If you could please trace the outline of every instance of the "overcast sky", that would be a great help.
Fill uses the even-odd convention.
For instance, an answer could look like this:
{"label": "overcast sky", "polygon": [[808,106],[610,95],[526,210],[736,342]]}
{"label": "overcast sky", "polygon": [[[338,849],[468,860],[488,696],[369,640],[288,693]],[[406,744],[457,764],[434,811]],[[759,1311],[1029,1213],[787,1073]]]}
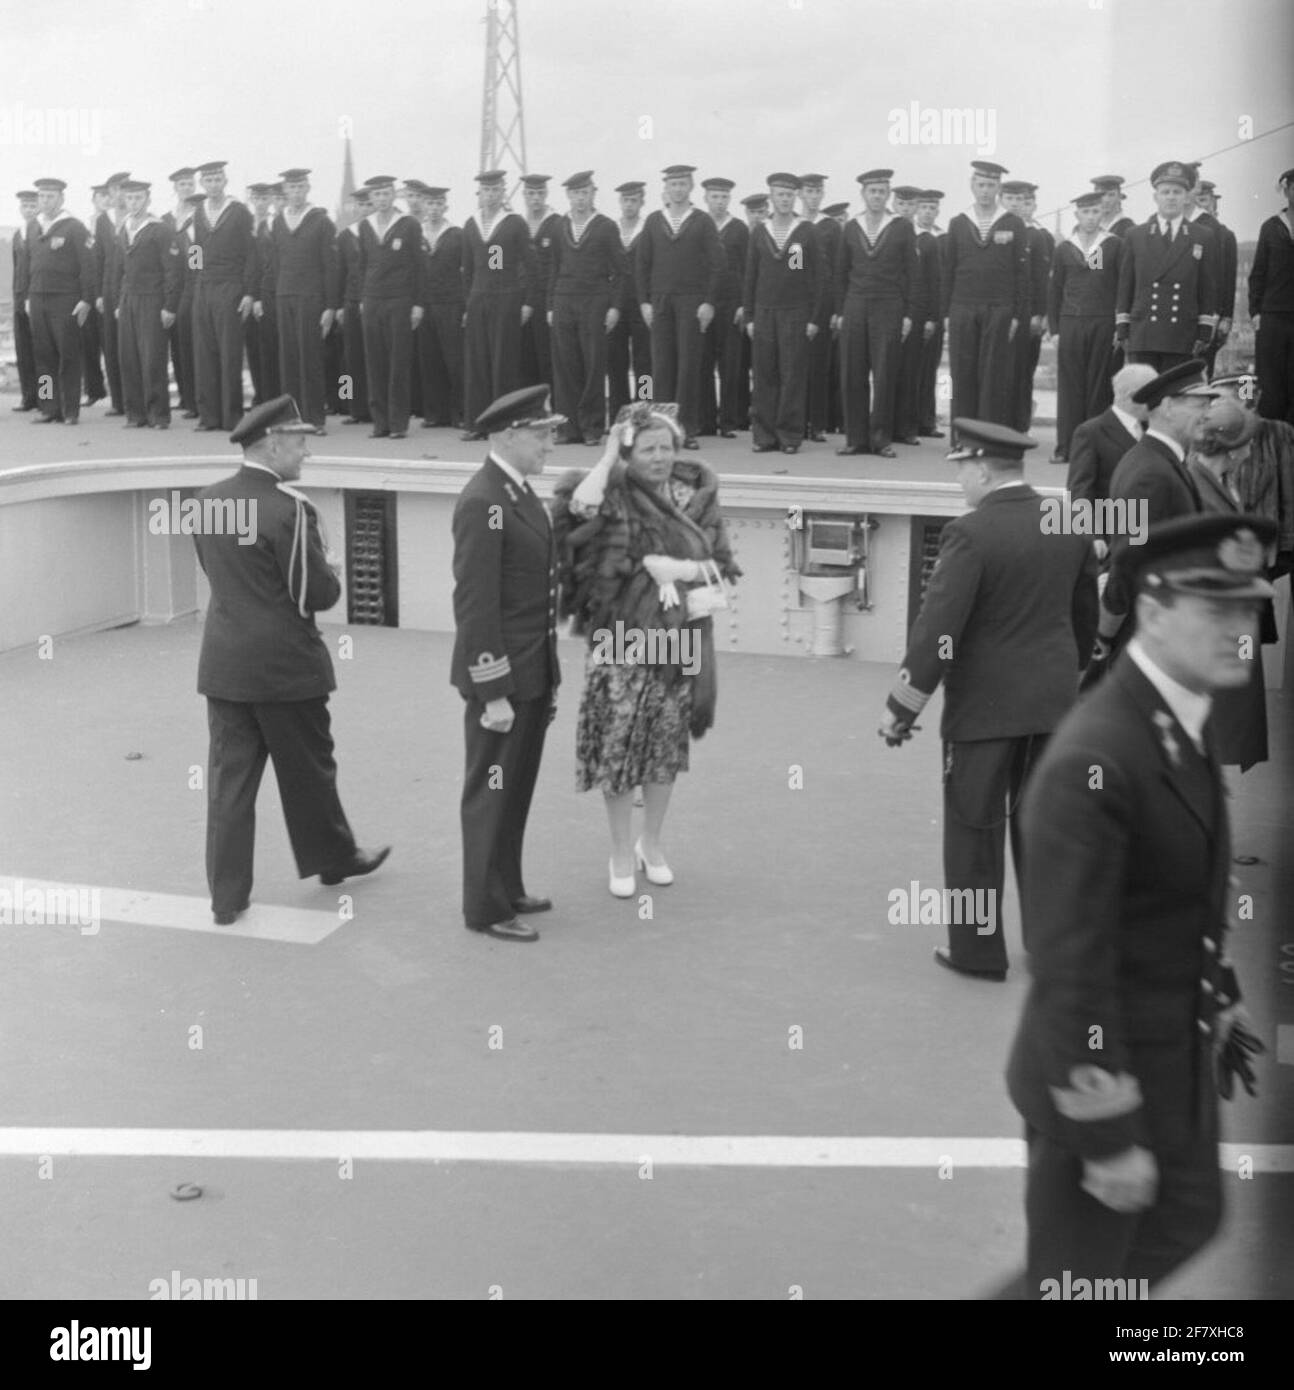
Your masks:
{"label": "overcast sky", "polygon": [[[1040,185],[1040,210],[1052,209],[1087,188],[1091,175],[1118,172],[1130,181],[1129,214],[1143,220],[1151,206],[1144,180],[1161,159],[1199,159],[1294,119],[1288,60],[1294,49],[1294,7],[1289,0],[519,0],[528,168],[561,179],[577,169],[594,168],[604,210],[615,212],[613,186],[631,177],[657,184],[662,166],[683,161],[737,180],[739,197],[777,169],[828,174],[827,198],[859,208],[856,174],[877,166],[894,167],[897,180],[947,190],[946,216],[968,203],[969,160],[987,156]],[[47,173],[69,180],[69,207],[89,210],[88,186],[120,168],[156,182],[155,200],[170,202],[166,176],[175,166],[224,157],[236,190],[297,163],[314,168],[314,200],[335,207],[342,171],[342,128],[351,127],[358,180],[378,172],[450,185],[453,220],[468,214],[480,155],[486,0],[39,0],[0,0],[0,188],[10,193]],[[1223,192],[1222,217],[1244,240],[1279,206],[1274,177],[1294,163],[1294,128],[1206,160],[1205,172]],[[918,118],[947,109],[976,111],[983,143],[909,144],[902,124],[916,103]],[[58,142],[43,113],[72,108],[79,114],[75,139]],[[11,223],[13,203],[3,202],[0,222]],[[551,202],[566,206],[556,182]]]}

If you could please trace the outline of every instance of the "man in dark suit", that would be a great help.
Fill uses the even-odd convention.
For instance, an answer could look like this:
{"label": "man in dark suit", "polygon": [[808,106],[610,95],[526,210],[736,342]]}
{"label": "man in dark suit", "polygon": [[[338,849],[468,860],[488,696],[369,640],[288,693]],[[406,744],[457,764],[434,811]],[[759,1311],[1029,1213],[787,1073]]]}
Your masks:
{"label": "man in dark suit", "polygon": [[453,515],[455,640],[450,680],[464,698],[466,762],[461,808],[463,843],[463,911],[467,929],[510,941],[535,941],[539,934],[517,916],[548,910],[552,901],[526,894],[522,872],[524,832],[560,674],[556,643],[556,554],[548,514],[526,479],[541,472],[552,446],[554,429],[566,421],[545,409],[548,387],[540,384],[502,396],[475,420],[475,429],[490,438],[488,459],[461,492]]}
{"label": "man in dark suit", "polygon": [[1255,333],[1255,366],[1261,392],[1260,413],[1265,419],[1282,420],[1294,425],[1294,167],[1281,175],[1279,184],[1286,206],[1262,223],[1248,281],[1248,306]]}
{"label": "man in dark suit", "polygon": [[210,739],[206,868],[216,925],[230,925],[249,905],[253,876],[256,798],[267,755],[273,762],[299,877],[317,874],[326,886],[374,871],[388,855],[389,847],[368,855],[357,847],[338,796],[327,697],[336,685],[331,659],[313,615],[335,605],[340,595],[339,561],[327,553],[315,507],[289,483],[298,479],[312,425],[302,420],[291,397],[285,396],[250,410],[230,436],[245,452],[239,472],[199,493],[204,522],[194,536],[198,558],[212,588],[199,657],[198,692],[207,697]]}
{"label": "man in dark suit", "polygon": [[[505,173],[498,169],[477,174],[479,210],[464,225],[462,244],[462,273],[468,296],[465,317],[465,415],[470,421],[486,411],[488,403],[519,388],[522,380],[522,332],[532,316],[538,293],[538,256],[525,219],[504,207]],[[484,437],[470,426],[463,436],[465,443]]]}
{"label": "man in dark suit", "polygon": [[[122,189],[130,174],[124,171],[111,174],[104,185],[104,207],[95,220],[93,230],[99,290],[95,305],[98,315],[98,346],[102,351],[104,368],[103,379],[108,389],[111,407],[104,416],[122,416],[125,412],[121,376],[114,287],[119,281],[119,267],[114,264],[120,250],[118,233],[125,216],[125,204]],[[91,388],[91,398],[97,393]]]}
{"label": "man in dark suit", "polygon": [[233,430],[243,412],[244,326],[252,311],[257,284],[258,262],[252,214],[245,205],[227,196],[226,161],[210,161],[198,167],[205,198],[196,208],[191,232],[198,267],[194,303],[195,363],[199,417],[197,431]]}
{"label": "man in dark suit", "polygon": [[1194,212],[1187,214],[1189,220],[1200,226],[1207,227],[1214,235],[1216,246],[1217,329],[1204,356],[1208,373],[1212,377],[1218,352],[1225,344],[1232,331],[1238,278],[1238,245],[1235,233],[1217,218],[1217,208],[1220,197],[1213,182],[1201,179],[1194,192]]}
{"label": "man in dark suit", "polygon": [[78,424],[81,398],[81,330],[98,293],[93,239],[83,223],[63,209],[65,181],[45,177],[36,181],[39,215],[28,239],[28,279],[27,312],[31,324],[38,385],[38,414],[33,424],[57,423]]}
{"label": "man in dark suit", "polygon": [[615,328],[626,293],[627,262],[614,221],[593,209],[596,192],[592,171],[581,171],[564,181],[571,212],[557,220],[550,249],[550,282],[545,296],[549,306],[551,358],[554,371],[554,401],[570,419],[568,441],[600,446],[606,427],[607,336]]}
{"label": "man in dark suit", "polygon": [[626,280],[619,321],[608,336],[607,355],[609,416],[614,420],[621,409],[633,399],[638,399],[640,390],[650,391],[651,379],[650,331],[643,319],[634,280],[635,244],[644,224],[642,213],[645,184],[641,181],[629,181],[617,186],[621,212],[617,225],[626,263]]}
{"label": "man in dark suit", "polygon": [[1206,1244],[1218,1227],[1222,1211],[1217,1092],[1230,1097],[1237,1074],[1253,1095],[1250,1055],[1258,1050],[1225,948],[1231,863],[1224,782],[1210,743],[1209,710],[1213,693],[1245,685],[1251,672],[1238,637],[1254,628],[1259,600],[1273,592],[1261,576],[1264,546],[1277,528],[1259,518],[1219,515],[1179,519],[1151,529],[1146,544],[1121,547],[1118,564],[1135,590],[1135,636],[1115,673],[1060,724],[1025,793],[1023,912],[1033,980],[1006,1071],[1010,1097],[1026,1123],[1028,1268],[1005,1297],[1068,1298],[1075,1281],[1146,1281],[1119,1296],[1141,1297]]}
{"label": "man in dark suit", "polygon": [[[807,345],[809,359],[806,384],[805,437],[812,442],[825,442],[828,422],[833,334],[824,331],[815,336]],[[818,243],[818,261],[824,276],[829,278],[837,261],[843,233],[842,223],[822,210],[825,193],[826,176],[820,173],[809,173],[801,176],[800,200],[803,219],[813,227]],[[837,367],[843,347],[837,356]]]}
{"label": "man in dark suit", "polygon": [[1075,232],[1054,251],[1048,290],[1048,326],[1057,343],[1057,441],[1052,463],[1067,462],[1075,428],[1082,422],[1097,416],[1109,405],[1115,311],[1121,247],[1120,239],[1100,229],[1100,195],[1094,191],[1073,199],[1078,226]]}
{"label": "man in dark suit", "polygon": [[[944,432],[938,429],[937,385],[944,344],[944,326],[941,314],[941,290],[944,231],[936,226],[944,193],[934,188],[920,191],[916,202],[915,223],[920,264],[920,276],[924,284],[922,297],[933,320],[928,319],[923,326],[920,372],[917,394],[917,437],[944,438]],[[918,330],[914,321],[914,333]]]}
{"label": "man in dark suit", "polygon": [[[746,422],[739,414],[739,374],[741,369],[743,332],[739,316],[750,233],[744,221],[730,214],[729,207],[734,181],[726,178],[709,178],[702,181],[706,206],[719,234],[725,260],[715,306],[715,318],[702,340],[701,367],[700,434],[732,438]],[[717,406],[715,386],[717,372],[718,384]]]}
{"label": "man in dark suit", "polygon": [[[1154,378],[1153,369],[1143,364],[1132,364],[1121,369],[1113,379],[1113,403],[1104,411],[1079,425],[1072,436],[1066,485],[1073,499],[1093,504],[1110,497],[1113,474],[1123,457],[1141,440],[1148,412],[1146,406],[1133,400],[1133,395]],[[1113,537],[1101,531],[1098,535],[1098,558],[1104,561]]]}
{"label": "man in dark suit", "polygon": [[171,414],[167,366],[167,334],[176,321],[183,284],[181,252],[171,227],[148,210],[151,186],[145,181],[129,180],[123,186],[127,215],[118,234],[120,243],[115,259],[111,294],[117,305],[114,329],[118,336],[119,358],[127,428],[169,429]]}
{"label": "man in dark suit", "polygon": [[419,328],[416,342],[425,429],[436,425],[463,428],[463,318],[467,302],[462,269],[462,230],[446,220],[448,188],[427,186],[423,190],[423,244],[426,314]]}
{"label": "man in dark suit", "polygon": [[[1132,394],[1131,401],[1148,409],[1146,434],[1117,464],[1110,485],[1111,500],[1123,503],[1128,520],[1140,529],[1203,510],[1198,486],[1185,461],[1199,420],[1213,399],[1221,393],[1205,384],[1203,361],[1194,358],[1168,369]],[[1115,567],[1102,594],[1098,643],[1089,676],[1091,682],[1100,678],[1131,635],[1131,623],[1127,621],[1134,598],[1125,581],[1126,569]]]}
{"label": "man in dark suit", "polygon": [[194,344],[193,309],[196,282],[196,268],[190,254],[192,221],[198,200],[195,196],[196,169],[184,166],[173,171],[170,178],[176,201],[174,209],[161,215],[175,236],[184,274],[181,294],[176,320],[169,332],[171,356],[178,395],[178,403],[183,418],[197,419]]}
{"label": "man in dark suit", "polygon": [[1213,232],[1185,219],[1186,199],[1196,180],[1195,165],[1172,160],[1156,167],[1151,178],[1158,213],[1146,224],[1127,231],[1122,249],[1116,311],[1116,335],[1130,361],[1148,363],[1160,371],[1205,353],[1217,329],[1217,254]]}
{"label": "man in dark suit", "polygon": [[364,345],[373,425],[370,438],[406,438],[410,420],[414,336],[426,312],[422,226],[414,216],[400,213],[394,206],[396,180],[391,176],[377,176],[366,181],[375,210],[359,224],[357,274],[360,287]]}
{"label": "man in dark suit", "polygon": [[680,423],[685,431],[684,448],[699,449],[702,335],[710,329],[726,264],[723,248],[713,219],[690,203],[694,166],[672,165],[664,170],[664,207],[650,213],[636,242],[635,278],[642,315],[651,332],[653,399],[678,403]]}
{"label": "man in dark suit", "polygon": [[15,348],[21,395],[19,404],[10,408],[17,412],[27,412],[38,408],[37,379],[31,323],[25,307],[29,286],[29,234],[36,223],[38,199],[36,190],[23,190],[16,195],[19,203],[20,224],[14,232],[12,244],[14,323]]}
{"label": "man in dark suit", "polygon": [[1030,283],[1027,235],[1022,219],[999,204],[999,188],[1006,168],[990,161],[972,161],[972,208],[953,217],[943,241],[942,313],[948,335],[953,415],[1007,424],[1013,419],[1017,333],[1028,332]]}
{"label": "man in dark suit", "polygon": [[551,279],[553,248],[561,215],[547,204],[549,175],[529,174],[522,177],[522,196],[525,207],[524,215],[535,256],[536,276],[533,293],[533,313],[521,330],[521,384],[530,385],[554,382],[548,296]]}
{"label": "man in dark suit", "polygon": [[261,247],[265,260],[263,313],[277,315],[274,334],[263,341],[278,344],[278,379],[298,403],[304,419],[315,426],[318,434],[325,433],[326,399],[325,370],[325,343],[341,304],[341,272],[335,225],[324,209],[308,204],[310,169],[292,168],[281,174],[285,206],[270,219]]}
{"label": "man in dark suit", "polygon": [[[983,979],[1005,980],[1008,962],[1002,917],[1007,824],[1018,883],[1024,870],[1017,810],[1024,785],[1049,736],[1076,699],[1080,673],[1091,652],[1097,621],[1096,558],[1089,538],[1054,525],[1054,508],[1023,481],[1023,455],[1036,441],[1002,426],[957,418],[953,423],[962,447],[954,451],[959,482],[973,510],[944,526],[939,556],[879,731],[891,747],[900,745],[942,678],[946,683],[941,735],[944,742],[944,872],[951,913],[946,913],[949,945],[935,948],[936,962],[954,972]],[[989,913],[967,913],[967,900],[982,904],[986,893]]]}
{"label": "man in dark suit", "polygon": [[847,224],[837,243],[834,266],[825,273],[833,275],[832,303],[840,338],[841,387],[846,441],[836,452],[843,456],[869,453],[892,459],[899,370],[903,345],[912,330],[911,297],[919,275],[919,260],[913,223],[886,210],[893,170],[876,169],[857,176],[865,209]]}

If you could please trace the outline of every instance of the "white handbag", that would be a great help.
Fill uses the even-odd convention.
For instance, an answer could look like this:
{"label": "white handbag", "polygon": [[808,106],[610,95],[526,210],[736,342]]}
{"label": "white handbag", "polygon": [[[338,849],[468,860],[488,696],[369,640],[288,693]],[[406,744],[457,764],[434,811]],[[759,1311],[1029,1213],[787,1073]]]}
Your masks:
{"label": "white handbag", "polygon": [[703,583],[686,591],[686,612],[689,620],[701,620],[730,607],[726,588],[717,563],[712,560],[699,561],[702,571]]}

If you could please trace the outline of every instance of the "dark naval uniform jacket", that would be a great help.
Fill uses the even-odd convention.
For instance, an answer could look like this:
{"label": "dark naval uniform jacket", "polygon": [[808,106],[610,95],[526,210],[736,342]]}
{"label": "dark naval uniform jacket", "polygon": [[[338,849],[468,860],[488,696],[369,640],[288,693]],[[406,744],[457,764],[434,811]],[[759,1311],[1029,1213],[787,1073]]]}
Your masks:
{"label": "dark naval uniform jacket", "polygon": [[[1090,536],[1049,534],[1044,530],[1044,500],[1027,484],[994,489],[972,510],[951,520],[943,529],[939,555],[895,685],[886,704],[897,717],[911,723],[943,678],[946,688],[940,734],[945,742],[965,742],[1049,733],[1075,702],[1081,670],[1088,660],[1097,631],[1096,560]],[[1057,623],[1057,612],[1069,612],[1069,623]]]}
{"label": "dark naval uniform jacket", "polygon": [[204,626],[198,673],[198,690],[201,695],[237,702],[262,703],[310,700],[329,694],[336,686],[330,655],[315,622],[314,613],[332,608],[341,596],[340,581],[326,560],[314,506],[268,470],[245,463],[234,475],[199,492],[198,499],[226,499],[235,505],[254,503],[255,539],[252,545],[241,544],[238,534],[194,534],[198,558],[211,584],[211,598]]}
{"label": "dark naval uniform jacket", "polygon": [[465,699],[484,702],[506,698],[513,701],[535,700],[551,694],[561,682],[556,640],[557,574],[553,534],[545,507],[532,492],[518,486],[490,456],[462,490],[453,513],[455,638],[450,679]]}
{"label": "dark naval uniform jacket", "polygon": [[1128,352],[1170,353],[1190,356],[1195,342],[1210,336],[1217,323],[1218,288],[1216,282],[1219,259],[1212,232],[1208,228],[1181,218],[1172,244],[1168,246],[1157,215],[1144,225],[1135,227],[1126,234],[1121,259],[1117,299],[1116,325],[1130,325],[1125,347]]}
{"label": "dark naval uniform jacket", "polygon": [[1067,486],[1073,498],[1093,502],[1111,496],[1111,484],[1115,470],[1123,458],[1141,440],[1141,434],[1132,435],[1111,407],[1100,414],[1082,423],[1076,428],[1071,441]]}
{"label": "dark naval uniform jacket", "polygon": [[[1158,1152],[1180,1148],[1207,1130],[1216,1109],[1211,1054],[1215,1013],[1239,998],[1238,982],[1224,955],[1230,858],[1226,805],[1216,761],[1199,752],[1144,672],[1126,658],[1057,729],[1025,792],[1022,817],[1026,847],[1022,907],[1030,947],[1032,984],[1008,1064],[1007,1079],[1012,1100],[1029,1125],[1084,1159],[1107,1158],[1136,1144]],[[1093,767],[1101,769],[1101,788],[1092,788]]]}
{"label": "dark naval uniform jacket", "polygon": [[84,224],[69,213],[59,213],[47,228],[35,222],[27,238],[27,294],[73,295],[76,301],[93,304],[101,290],[95,258],[95,243]]}

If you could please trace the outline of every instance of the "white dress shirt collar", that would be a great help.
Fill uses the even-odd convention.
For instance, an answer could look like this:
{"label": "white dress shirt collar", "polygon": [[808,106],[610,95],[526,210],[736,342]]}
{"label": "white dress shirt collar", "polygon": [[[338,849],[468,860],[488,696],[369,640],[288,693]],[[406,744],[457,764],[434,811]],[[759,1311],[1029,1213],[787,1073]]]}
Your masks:
{"label": "white dress shirt collar", "polygon": [[1147,678],[1200,752],[1204,752],[1203,729],[1211,708],[1213,698],[1209,695],[1192,692],[1168,675],[1149,657],[1139,639],[1134,636],[1128,643],[1127,654]]}
{"label": "white dress shirt collar", "polygon": [[525,477],[511,464],[503,460],[492,452],[487,456],[520,488],[524,489],[528,486]]}
{"label": "white dress shirt collar", "polygon": [[1110,408],[1117,418],[1134,440],[1142,439],[1142,431],[1141,422],[1118,406],[1112,403]]}

